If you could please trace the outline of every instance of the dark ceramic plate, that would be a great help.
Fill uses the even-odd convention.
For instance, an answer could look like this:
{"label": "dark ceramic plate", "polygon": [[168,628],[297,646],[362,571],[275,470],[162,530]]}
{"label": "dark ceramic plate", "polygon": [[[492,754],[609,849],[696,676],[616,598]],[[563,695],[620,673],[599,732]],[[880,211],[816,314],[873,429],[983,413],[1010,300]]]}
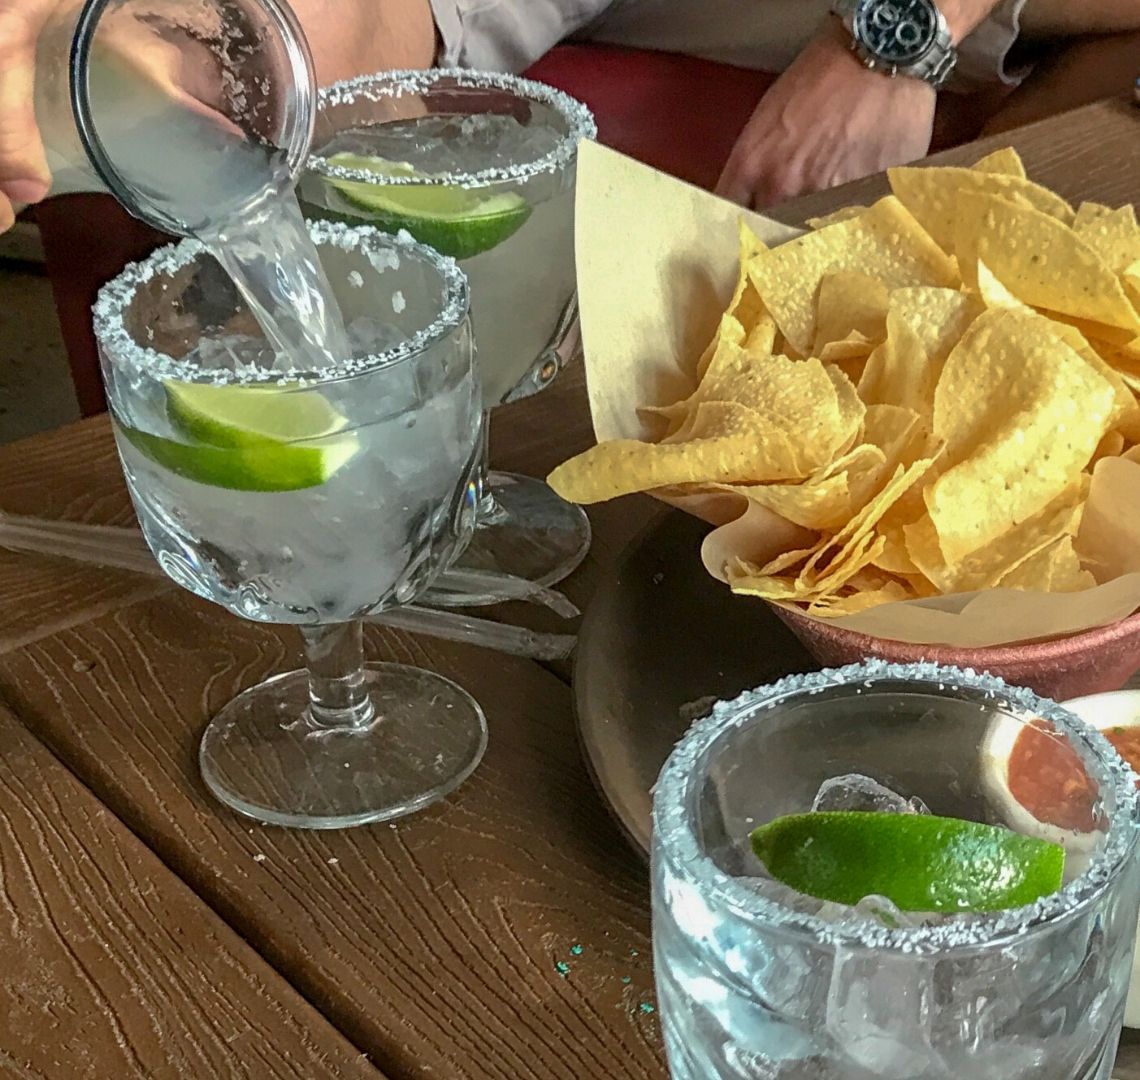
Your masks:
{"label": "dark ceramic plate", "polygon": [[664,762],[693,717],[704,714],[710,698],[727,698],[785,675],[819,667],[764,602],[743,602],[701,570],[699,548],[708,526],[676,510],[661,517],[634,540],[598,586],[581,625],[574,674],[574,699],[581,739],[594,779],[632,843],[646,855],[649,850],[651,789]]}

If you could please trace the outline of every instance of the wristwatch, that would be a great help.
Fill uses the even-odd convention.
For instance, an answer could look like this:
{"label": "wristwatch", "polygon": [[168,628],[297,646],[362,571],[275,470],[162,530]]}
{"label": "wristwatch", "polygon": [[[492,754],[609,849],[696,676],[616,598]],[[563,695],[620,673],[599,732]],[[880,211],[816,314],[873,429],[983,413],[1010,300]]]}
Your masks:
{"label": "wristwatch", "polygon": [[945,19],[934,0],[835,0],[831,11],[839,16],[852,37],[852,50],[868,68],[881,71],[890,76],[903,75],[923,80],[938,88],[947,81],[958,59]]}

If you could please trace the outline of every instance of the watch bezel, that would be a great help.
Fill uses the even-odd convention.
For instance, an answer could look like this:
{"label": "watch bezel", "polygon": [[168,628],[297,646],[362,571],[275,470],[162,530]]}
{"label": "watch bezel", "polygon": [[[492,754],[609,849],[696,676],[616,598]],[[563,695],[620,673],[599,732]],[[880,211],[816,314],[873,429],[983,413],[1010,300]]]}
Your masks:
{"label": "watch bezel", "polygon": [[901,57],[883,52],[873,46],[867,31],[867,20],[872,17],[875,10],[896,0],[858,0],[852,12],[850,29],[855,43],[864,54],[877,65],[893,72],[904,71],[922,63],[937,49],[941,15],[934,0],[919,0],[929,8],[932,17],[930,31],[925,40],[913,52]]}

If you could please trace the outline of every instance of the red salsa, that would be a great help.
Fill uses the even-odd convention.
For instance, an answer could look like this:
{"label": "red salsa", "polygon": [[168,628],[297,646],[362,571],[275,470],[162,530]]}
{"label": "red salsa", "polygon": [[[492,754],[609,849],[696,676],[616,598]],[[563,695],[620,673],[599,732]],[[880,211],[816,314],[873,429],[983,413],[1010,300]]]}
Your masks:
{"label": "red salsa", "polygon": [[1140,725],[1129,727],[1114,727],[1102,732],[1124,760],[1135,770],[1140,771]]}
{"label": "red salsa", "polygon": [[[1064,829],[1086,832],[1097,826],[1094,813],[1097,791],[1073,748],[1045,721],[1038,720],[1023,729],[1014,742],[1007,768],[1007,781],[1011,795],[1037,819]],[[1102,733],[1128,763],[1135,768],[1140,761],[1140,727],[1114,727]]]}

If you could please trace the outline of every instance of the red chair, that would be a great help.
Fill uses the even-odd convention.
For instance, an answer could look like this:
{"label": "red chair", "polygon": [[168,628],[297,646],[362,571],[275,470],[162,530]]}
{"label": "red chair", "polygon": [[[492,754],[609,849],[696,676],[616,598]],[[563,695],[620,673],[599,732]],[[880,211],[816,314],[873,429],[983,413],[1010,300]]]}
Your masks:
{"label": "red chair", "polygon": [[[674,54],[592,45],[559,46],[533,66],[526,74],[562,89],[587,103],[597,116],[600,141],[660,169],[707,189],[714,186],[738,133],[775,76]],[[141,257],[167,238],[131,218],[107,195],[70,195],[48,200],[35,210],[81,410],[85,415],[104,410],[105,402],[89,313],[98,289],[128,262]],[[976,137],[986,114],[973,99],[942,96],[935,138],[936,149]]]}

